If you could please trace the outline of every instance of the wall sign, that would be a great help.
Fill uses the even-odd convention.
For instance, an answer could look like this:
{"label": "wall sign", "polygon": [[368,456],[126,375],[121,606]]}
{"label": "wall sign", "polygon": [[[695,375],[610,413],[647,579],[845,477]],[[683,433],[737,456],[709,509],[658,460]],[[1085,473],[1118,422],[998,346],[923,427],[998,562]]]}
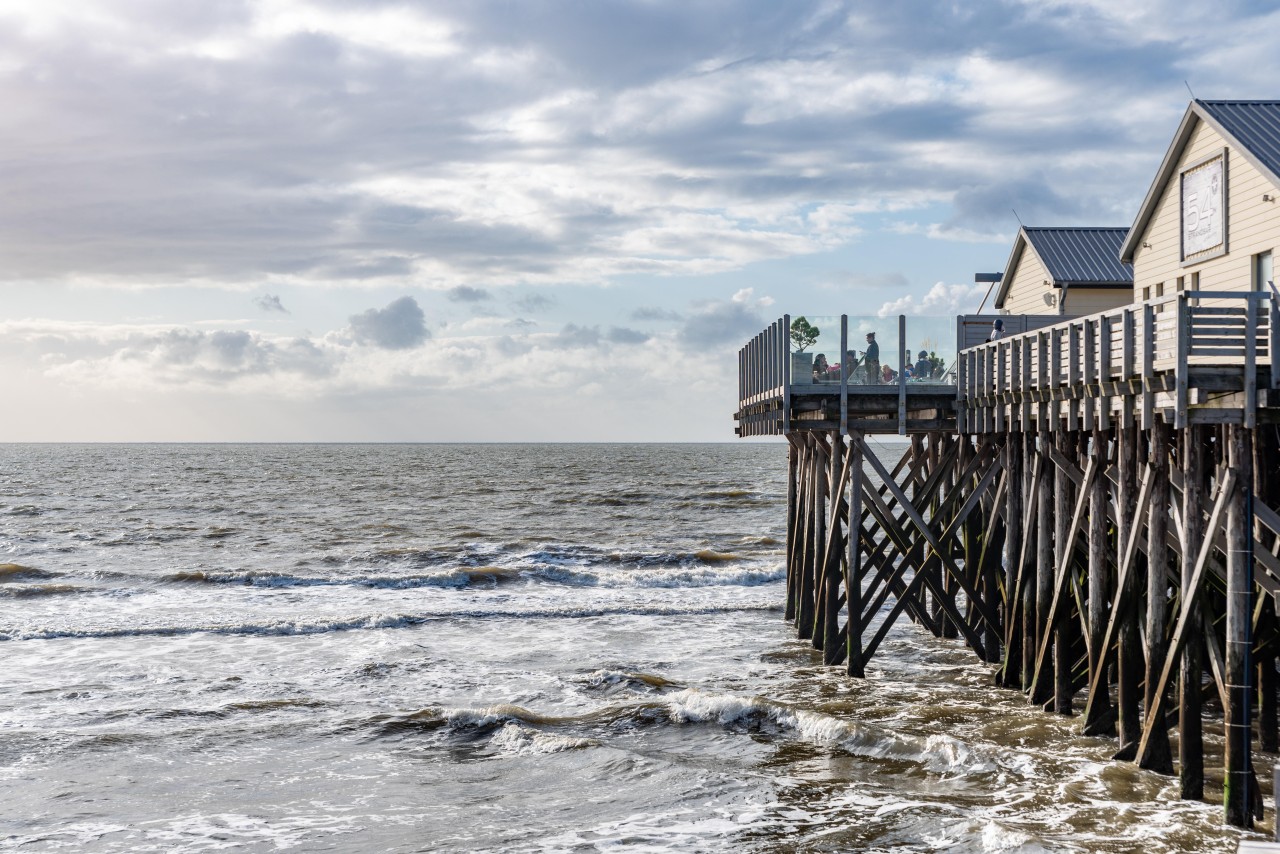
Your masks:
{"label": "wall sign", "polygon": [[1187,259],[1215,252],[1220,253],[1225,249],[1225,193],[1224,154],[1218,154],[1184,171],[1181,175],[1182,259]]}

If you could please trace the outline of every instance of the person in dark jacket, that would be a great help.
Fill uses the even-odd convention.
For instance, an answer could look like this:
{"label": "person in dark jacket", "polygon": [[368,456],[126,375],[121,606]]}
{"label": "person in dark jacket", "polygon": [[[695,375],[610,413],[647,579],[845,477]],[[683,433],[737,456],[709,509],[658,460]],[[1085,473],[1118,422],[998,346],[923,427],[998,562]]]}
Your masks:
{"label": "person in dark jacket", "polygon": [[918,379],[929,379],[932,375],[932,364],[926,351],[921,350],[918,355],[918,359],[914,368],[914,376]]}
{"label": "person in dark jacket", "polygon": [[879,357],[879,351],[874,332],[868,332],[866,336],[867,346],[864,354],[865,380],[866,384],[879,384],[881,380],[881,367]]}

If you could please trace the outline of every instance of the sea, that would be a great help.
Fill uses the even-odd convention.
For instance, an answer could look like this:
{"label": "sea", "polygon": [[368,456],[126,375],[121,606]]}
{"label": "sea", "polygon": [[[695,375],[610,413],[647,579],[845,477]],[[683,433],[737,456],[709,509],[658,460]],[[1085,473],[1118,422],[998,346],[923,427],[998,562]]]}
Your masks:
{"label": "sea", "polygon": [[[1211,803],[1179,801],[1175,780],[1111,760],[1114,741],[1080,736],[1077,721],[1030,708],[1022,694],[993,687],[992,672],[957,641],[936,639],[904,618],[859,680],[828,667],[784,620],[786,449],[780,442],[734,444],[108,445],[0,444],[0,849],[26,852],[809,851],[1106,852],[1233,851],[1242,834],[1222,825],[1220,724],[1206,721]],[[887,439],[877,445],[887,457],[902,450]]]}

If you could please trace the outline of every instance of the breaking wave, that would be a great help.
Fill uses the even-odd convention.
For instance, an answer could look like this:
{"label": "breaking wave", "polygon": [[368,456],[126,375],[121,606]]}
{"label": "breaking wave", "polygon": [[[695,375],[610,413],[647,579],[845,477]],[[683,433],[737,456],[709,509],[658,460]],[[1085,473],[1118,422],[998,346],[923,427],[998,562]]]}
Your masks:
{"label": "breaking wave", "polygon": [[399,615],[373,615],[334,620],[308,621],[302,620],[267,623],[143,626],[127,628],[13,627],[0,626],[0,641],[22,641],[76,638],[163,637],[195,634],[289,636],[347,631],[406,628],[438,620],[535,619],[574,619],[610,616],[683,616],[731,613],[781,611],[780,605],[670,606],[638,606],[525,609],[467,609]]}

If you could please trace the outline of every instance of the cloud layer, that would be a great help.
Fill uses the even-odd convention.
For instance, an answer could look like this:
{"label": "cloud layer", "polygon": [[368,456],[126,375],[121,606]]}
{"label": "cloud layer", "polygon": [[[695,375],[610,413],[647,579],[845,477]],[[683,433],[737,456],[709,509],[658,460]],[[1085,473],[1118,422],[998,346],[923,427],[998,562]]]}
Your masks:
{"label": "cloud layer", "polygon": [[1007,233],[1010,208],[1035,220],[1126,222],[1143,187],[1115,176],[1150,170],[1163,147],[1190,77],[1203,96],[1271,94],[1276,63],[1247,33],[1269,31],[1279,13],[1240,1],[1211,9],[1156,1],[1114,8],[1100,3],[678,3],[673,0],[581,6],[489,0],[397,4],[290,0],[181,5],[145,0],[131,4],[0,3],[0,89],[7,111],[6,204],[0,214],[5,278],[129,285],[193,281],[241,288],[264,280],[294,283],[409,283],[467,294],[512,283],[604,282],[623,274],[694,275],[736,270],[754,262],[822,252],[858,239],[872,215],[937,236],[972,240]]}

